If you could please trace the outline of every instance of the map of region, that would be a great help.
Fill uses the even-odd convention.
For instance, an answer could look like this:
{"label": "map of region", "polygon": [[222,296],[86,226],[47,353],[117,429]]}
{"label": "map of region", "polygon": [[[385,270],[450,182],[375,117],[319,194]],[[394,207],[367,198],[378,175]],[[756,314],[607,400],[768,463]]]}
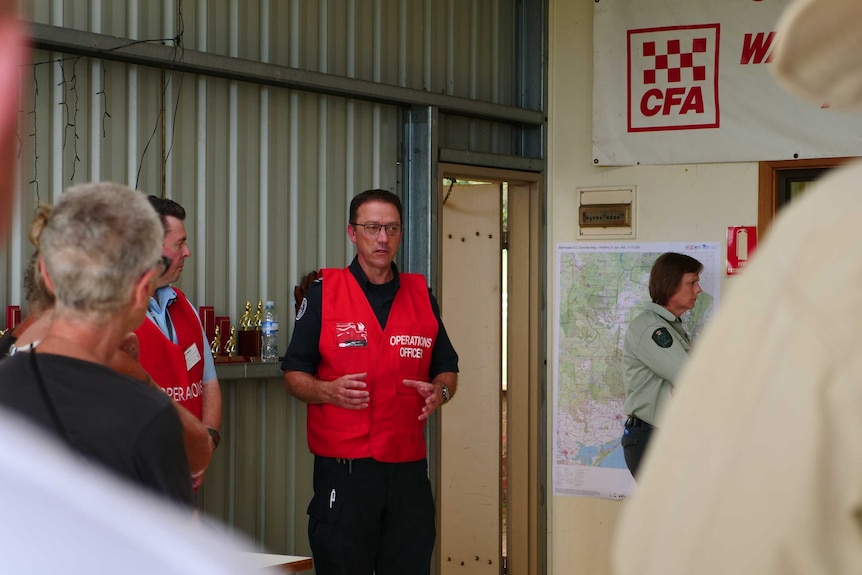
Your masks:
{"label": "map of region", "polygon": [[554,479],[555,493],[618,499],[628,494],[634,485],[624,461],[620,440],[624,422],[623,405],[625,397],[621,365],[623,340],[628,324],[641,310],[643,304],[649,301],[648,284],[651,265],[662,252],[673,251],[690,255],[705,264],[701,279],[702,292],[695,307],[681,318],[696,345],[697,335],[712,316],[719,300],[720,257],[719,244],[657,243],[622,245],[590,243],[559,244],[557,252],[557,299],[558,319],[556,327],[555,382]]}

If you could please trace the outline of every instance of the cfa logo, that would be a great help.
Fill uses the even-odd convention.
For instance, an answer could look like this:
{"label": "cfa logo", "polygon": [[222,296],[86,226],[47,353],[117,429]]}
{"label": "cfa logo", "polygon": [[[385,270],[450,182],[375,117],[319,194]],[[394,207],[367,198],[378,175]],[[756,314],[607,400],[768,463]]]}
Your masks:
{"label": "cfa logo", "polygon": [[720,24],[654,28],[628,31],[628,132],[718,128],[719,122],[718,64]]}

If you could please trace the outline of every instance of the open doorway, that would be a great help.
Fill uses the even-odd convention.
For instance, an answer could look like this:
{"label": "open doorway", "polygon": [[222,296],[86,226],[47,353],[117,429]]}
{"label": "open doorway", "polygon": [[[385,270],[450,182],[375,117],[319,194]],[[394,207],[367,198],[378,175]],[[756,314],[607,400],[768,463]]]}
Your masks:
{"label": "open doorway", "polygon": [[544,558],[544,516],[539,497],[543,480],[544,456],[540,418],[539,314],[540,184],[538,175],[445,165],[441,165],[441,305],[444,322],[461,359],[458,399],[441,412],[438,502],[440,509],[440,573],[461,573],[468,566],[471,573],[537,573]]}

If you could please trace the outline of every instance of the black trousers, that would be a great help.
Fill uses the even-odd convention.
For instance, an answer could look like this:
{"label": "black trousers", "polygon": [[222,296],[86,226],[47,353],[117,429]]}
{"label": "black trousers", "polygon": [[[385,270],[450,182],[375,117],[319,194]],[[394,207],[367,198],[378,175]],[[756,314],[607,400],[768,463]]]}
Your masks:
{"label": "black trousers", "polygon": [[627,419],[623,436],[621,440],[626,464],[632,475],[637,479],[637,472],[648,445],[649,440],[655,428],[652,425],[632,416]]}
{"label": "black trousers", "polygon": [[309,520],[308,530],[316,575],[430,575],[431,558],[436,536],[435,518],[436,512],[425,460],[406,463],[384,463],[369,459],[343,460],[315,456],[313,485],[314,495],[308,508]]}

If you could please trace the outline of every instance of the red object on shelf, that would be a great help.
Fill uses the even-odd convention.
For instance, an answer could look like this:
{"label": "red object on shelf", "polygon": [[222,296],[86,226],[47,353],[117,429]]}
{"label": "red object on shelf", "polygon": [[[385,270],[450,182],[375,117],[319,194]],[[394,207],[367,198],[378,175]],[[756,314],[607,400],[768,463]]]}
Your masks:
{"label": "red object on shelf", "polygon": [[21,311],[20,306],[14,305],[6,305],[6,328],[11,331],[21,323]]}
{"label": "red object on shelf", "polygon": [[230,322],[230,317],[224,316],[217,316],[215,319],[215,325],[219,326],[220,343],[217,355],[221,356],[226,355],[226,347],[230,334],[231,323]]}
{"label": "red object on shelf", "polygon": [[208,343],[213,342],[215,331],[215,325],[214,306],[199,306],[199,314],[202,326]]}

